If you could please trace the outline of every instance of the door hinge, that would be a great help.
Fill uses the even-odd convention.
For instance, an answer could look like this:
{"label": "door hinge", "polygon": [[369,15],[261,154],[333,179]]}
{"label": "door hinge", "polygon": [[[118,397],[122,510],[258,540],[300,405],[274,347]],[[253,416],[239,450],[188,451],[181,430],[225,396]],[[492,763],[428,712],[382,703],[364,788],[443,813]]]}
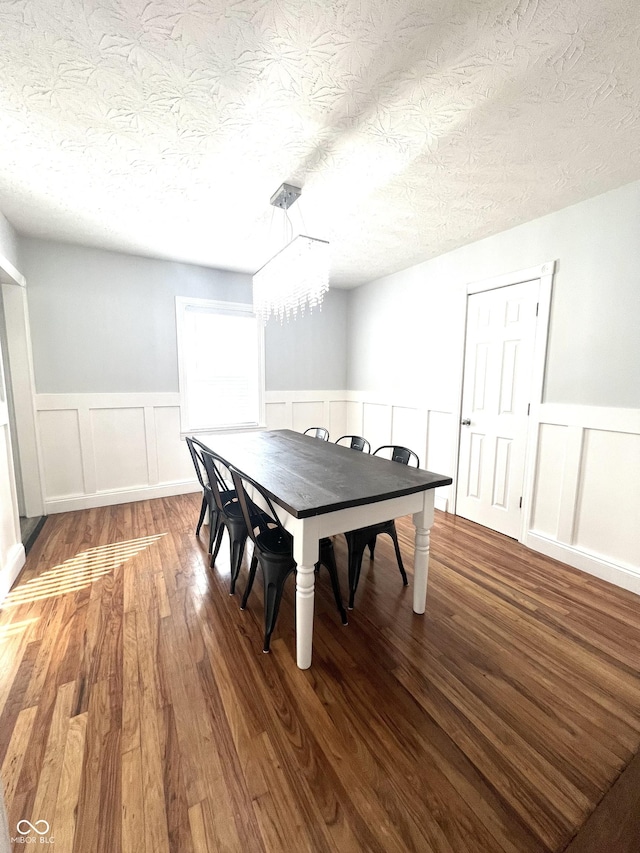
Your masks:
{"label": "door hinge", "polygon": [[538,315],[539,307],[539,303],[537,303],[536,306],[536,318]]}
{"label": "door hinge", "polygon": [[529,402],[527,409],[527,416],[531,415],[530,414],[530,404]]}
{"label": "door hinge", "polygon": [[519,508],[522,508],[522,499],[523,501],[522,497],[520,497],[519,504]]}

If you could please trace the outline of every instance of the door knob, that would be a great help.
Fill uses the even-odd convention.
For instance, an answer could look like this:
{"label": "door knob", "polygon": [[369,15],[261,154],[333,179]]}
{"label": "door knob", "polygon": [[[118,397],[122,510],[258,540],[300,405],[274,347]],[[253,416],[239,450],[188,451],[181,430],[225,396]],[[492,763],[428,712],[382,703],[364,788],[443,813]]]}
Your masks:
{"label": "door knob", "polygon": [[461,420],[461,425],[464,426],[470,426],[471,424],[471,420],[468,418]]}

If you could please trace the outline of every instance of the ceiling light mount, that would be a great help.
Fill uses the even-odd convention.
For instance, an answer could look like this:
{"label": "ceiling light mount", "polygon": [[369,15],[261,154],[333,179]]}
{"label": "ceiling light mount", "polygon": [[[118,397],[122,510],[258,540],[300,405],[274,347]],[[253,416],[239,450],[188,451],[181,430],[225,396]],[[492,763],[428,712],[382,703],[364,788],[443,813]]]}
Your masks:
{"label": "ceiling light mount", "polygon": [[285,210],[292,206],[300,196],[302,192],[301,188],[284,182],[273,195],[270,200],[270,204]]}

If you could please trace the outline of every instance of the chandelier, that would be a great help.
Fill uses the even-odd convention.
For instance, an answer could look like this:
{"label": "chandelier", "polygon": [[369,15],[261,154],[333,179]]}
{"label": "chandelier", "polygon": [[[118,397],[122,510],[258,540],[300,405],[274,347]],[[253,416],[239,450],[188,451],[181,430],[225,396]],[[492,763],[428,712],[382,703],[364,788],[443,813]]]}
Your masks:
{"label": "chandelier", "polygon": [[[325,294],[329,288],[329,242],[300,234],[292,239],[265,264],[253,277],[253,300],[255,313],[265,324],[272,315],[282,321],[305,311],[308,306],[310,310],[321,305]],[[291,227],[287,212],[288,208],[300,197],[301,188],[284,183],[269,200],[272,205],[283,210],[287,221]]]}

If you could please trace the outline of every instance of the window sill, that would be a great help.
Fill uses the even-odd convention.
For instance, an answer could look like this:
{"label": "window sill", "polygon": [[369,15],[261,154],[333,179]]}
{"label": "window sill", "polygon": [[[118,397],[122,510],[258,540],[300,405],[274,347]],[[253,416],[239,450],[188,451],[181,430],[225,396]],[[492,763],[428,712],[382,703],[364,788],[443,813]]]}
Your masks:
{"label": "window sill", "polygon": [[240,425],[238,426],[210,427],[189,429],[181,429],[180,436],[183,439],[188,436],[245,433],[263,431],[267,430],[266,425]]}

